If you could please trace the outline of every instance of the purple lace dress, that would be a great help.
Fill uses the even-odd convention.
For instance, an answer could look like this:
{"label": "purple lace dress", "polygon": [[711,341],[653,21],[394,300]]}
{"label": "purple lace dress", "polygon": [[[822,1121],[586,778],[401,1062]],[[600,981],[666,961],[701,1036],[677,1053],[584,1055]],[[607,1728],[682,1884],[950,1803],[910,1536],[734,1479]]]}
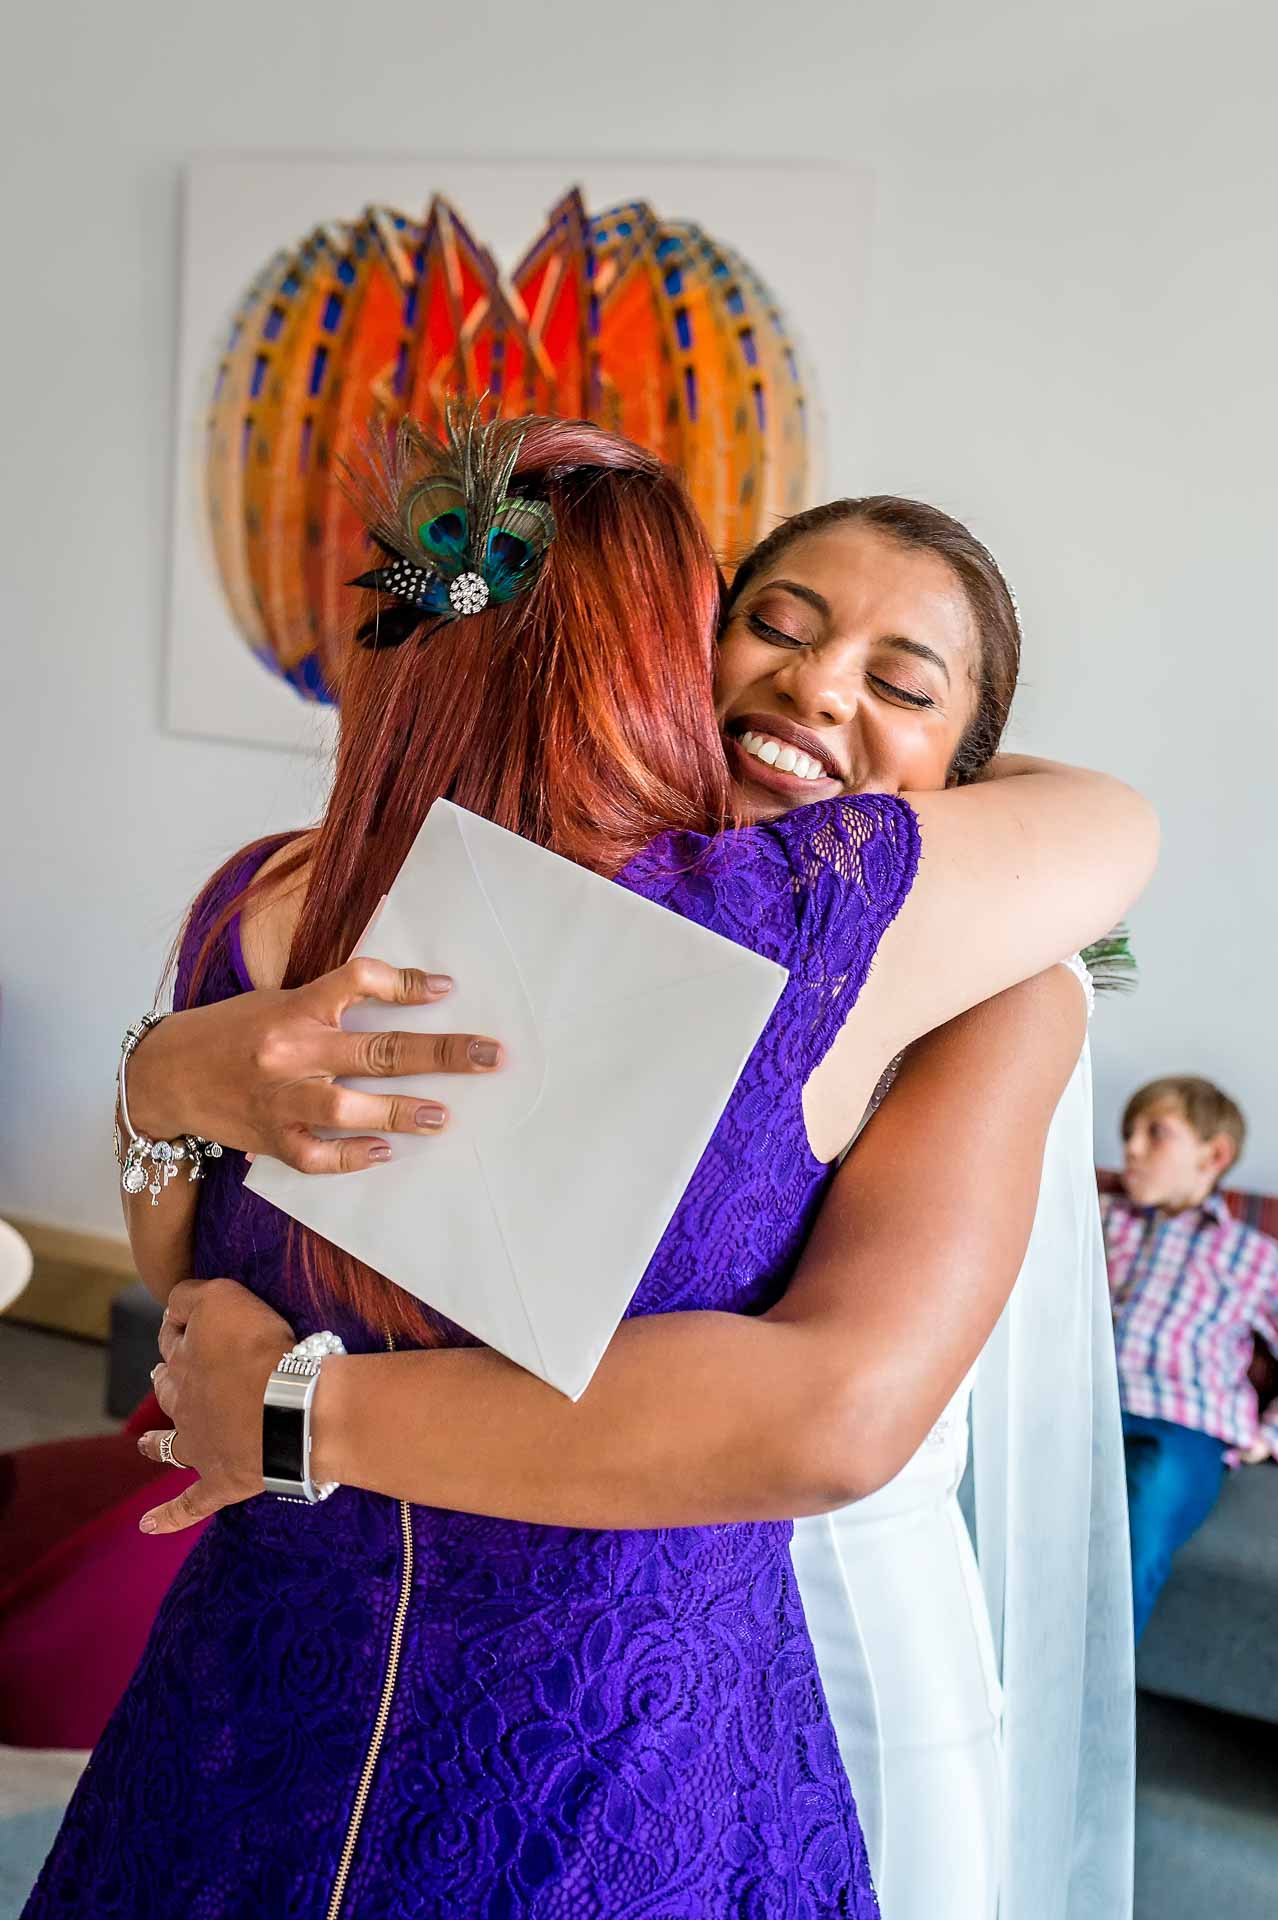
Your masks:
{"label": "purple lace dress", "polygon": [[[314,1509],[262,1496],[222,1512],[193,1551],[161,1608],[142,1660],[81,1781],[26,1911],[26,1920],[481,1920],[738,1920],[864,1919],[878,1912],[851,1793],[839,1759],[791,1565],[789,1522],[604,1532],[516,1524],[343,1489]],[[773,825],[705,840],[661,841],[625,871],[621,883],[786,964],[792,976],[638,1290],[631,1312],[766,1309],[782,1292],[830,1176],[807,1146],[800,1089],[832,1041],[916,872],[918,831],[903,802],[873,796],[809,806]],[[313,1329],[283,1258],[283,1216],[241,1188],[243,1161],[231,1154],[204,1184],[198,1215],[196,1273],[235,1275],[304,1332]],[[246,985],[233,929],[201,996],[223,998]],[[354,1351],[378,1348],[376,1332],[329,1316]],[[203,899],[183,959],[224,898]]]}

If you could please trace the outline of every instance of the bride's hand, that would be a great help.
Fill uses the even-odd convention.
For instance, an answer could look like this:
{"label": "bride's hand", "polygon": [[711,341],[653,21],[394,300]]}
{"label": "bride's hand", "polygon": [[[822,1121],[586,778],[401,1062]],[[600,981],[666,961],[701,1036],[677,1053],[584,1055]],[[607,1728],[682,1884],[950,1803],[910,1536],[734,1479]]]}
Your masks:
{"label": "bride's hand", "polygon": [[[283,1354],[294,1345],[295,1331],[271,1307],[233,1279],[183,1280],[172,1291],[158,1338],[163,1361],[152,1373],[157,1401],[173,1423],[173,1463],[192,1469],[200,1477],[176,1498],[144,1515],[138,1525],[146,1533],[176,1532],[263,1491],[262,1410],[267,1379]],[[139,1437],[138,1450],[149,1459],[161,1462],[162,1431],[150,1431]]]}
{"label": "bride's hand", "polygon": [[[429,1138],[447,1125],[447,1109],[441,1102],[400,1095],[373,1096],[336,1085],[336,1079],[489,1073],[501,1064],[501,1045],[485,1035],[343,1032],[341,1016],[355,1001],[375,999],[393,1006],[438,1002],[452,989],[450,979],[364,957],[355,959],[299,989],[261,989],[171,1016],[150,1032],[128,1063],[128,1097],[133,1125],[155,1139],[194,1133],[251,1154],[267,1154],[307,1173],[358,1171],[392,1156],[382,1134],[407,1133]],[[316,1128],[334,1128],[359,1137],[322,1141]]]}

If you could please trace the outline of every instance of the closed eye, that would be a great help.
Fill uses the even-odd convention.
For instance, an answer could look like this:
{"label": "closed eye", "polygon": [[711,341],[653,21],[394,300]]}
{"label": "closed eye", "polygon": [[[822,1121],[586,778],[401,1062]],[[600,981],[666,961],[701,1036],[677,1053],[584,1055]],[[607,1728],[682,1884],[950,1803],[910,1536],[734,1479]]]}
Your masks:
{"label": "closed eye", "polygon": [[[792,650],[801,649],[809,644],[805,639],[777,628],[765,620],[756,612],[750,612],[745,617],[747,626],[758,637],[768,643]],[[872,686],[889,699],[920,709],[933,709],[937,703],[930,695],[909,689],[870,673],[867,678]]]}
{"label": "closed eye", "polygon": [[932,708],[936,704],[931,696],[908,689],[874,675],[868,675],[869,682],[890,698],[899,700],[911,706],[922,709]]}
{"label": "closed eye", "polygon": [[807,644],[804,640],[796,636],[776,628],[765,621],[756,613],[751,613],[746,616],[746,624],[757,636],[770,643],[792,648],[798,648]]}

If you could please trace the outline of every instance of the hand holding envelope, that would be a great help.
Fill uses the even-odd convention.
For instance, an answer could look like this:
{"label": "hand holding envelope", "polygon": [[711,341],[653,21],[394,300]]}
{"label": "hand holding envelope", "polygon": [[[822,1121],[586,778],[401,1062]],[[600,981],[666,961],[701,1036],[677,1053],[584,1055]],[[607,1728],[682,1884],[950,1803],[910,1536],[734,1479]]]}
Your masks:
{"label": "hand holding envelope", "polygon": [[[397,878],[356,951],[402,966],[429,965],[452,975],[455,989],[443,1003],[400,1010],[401,1025],[418,1031],[488,1031],[502,1036],[506,1062],[499,1076],[457,1080],[449,1089],[450,1127],[434,1140],[397,1136],[392,1163],[367,1176],[305,1175],[265,1157],[254,1162],[246,1185],[575,1400],[584,1391],[636,1289],[788,976],[784,968],[442,799],[434,804]],[[351,1009],[343,1024],[372,1030],[384,1023],[384,1010],[369,1004]],[[384,1093],[384,1082],[354,1081],[354,1086]]]}

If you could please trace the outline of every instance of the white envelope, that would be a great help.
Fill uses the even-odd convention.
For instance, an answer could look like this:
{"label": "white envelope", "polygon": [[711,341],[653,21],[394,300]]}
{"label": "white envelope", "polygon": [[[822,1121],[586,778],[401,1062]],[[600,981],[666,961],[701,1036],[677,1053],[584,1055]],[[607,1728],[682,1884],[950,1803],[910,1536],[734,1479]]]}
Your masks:
{"label": "white envelope", "polygon": [[[366,1003],[350,1011],[348,1027],[489,1033],[504,1042],[506,1064],[494,1075],[398,1082],[396,1087],[445,1101],[452,1115],[448,1129],[435,1140],[394,1135],[392,1162],[355,1176],[307,1176],[262,1157],[251,1168],[246,1185],[575,1400],[584,1391],[637,1287],[786,980],[785,968],[441,799],[434,806],[358,952],[453,975],[455,989],[436,1006],[408,1009]],[[386,1081],[350,1083],[383,1094]]]}

